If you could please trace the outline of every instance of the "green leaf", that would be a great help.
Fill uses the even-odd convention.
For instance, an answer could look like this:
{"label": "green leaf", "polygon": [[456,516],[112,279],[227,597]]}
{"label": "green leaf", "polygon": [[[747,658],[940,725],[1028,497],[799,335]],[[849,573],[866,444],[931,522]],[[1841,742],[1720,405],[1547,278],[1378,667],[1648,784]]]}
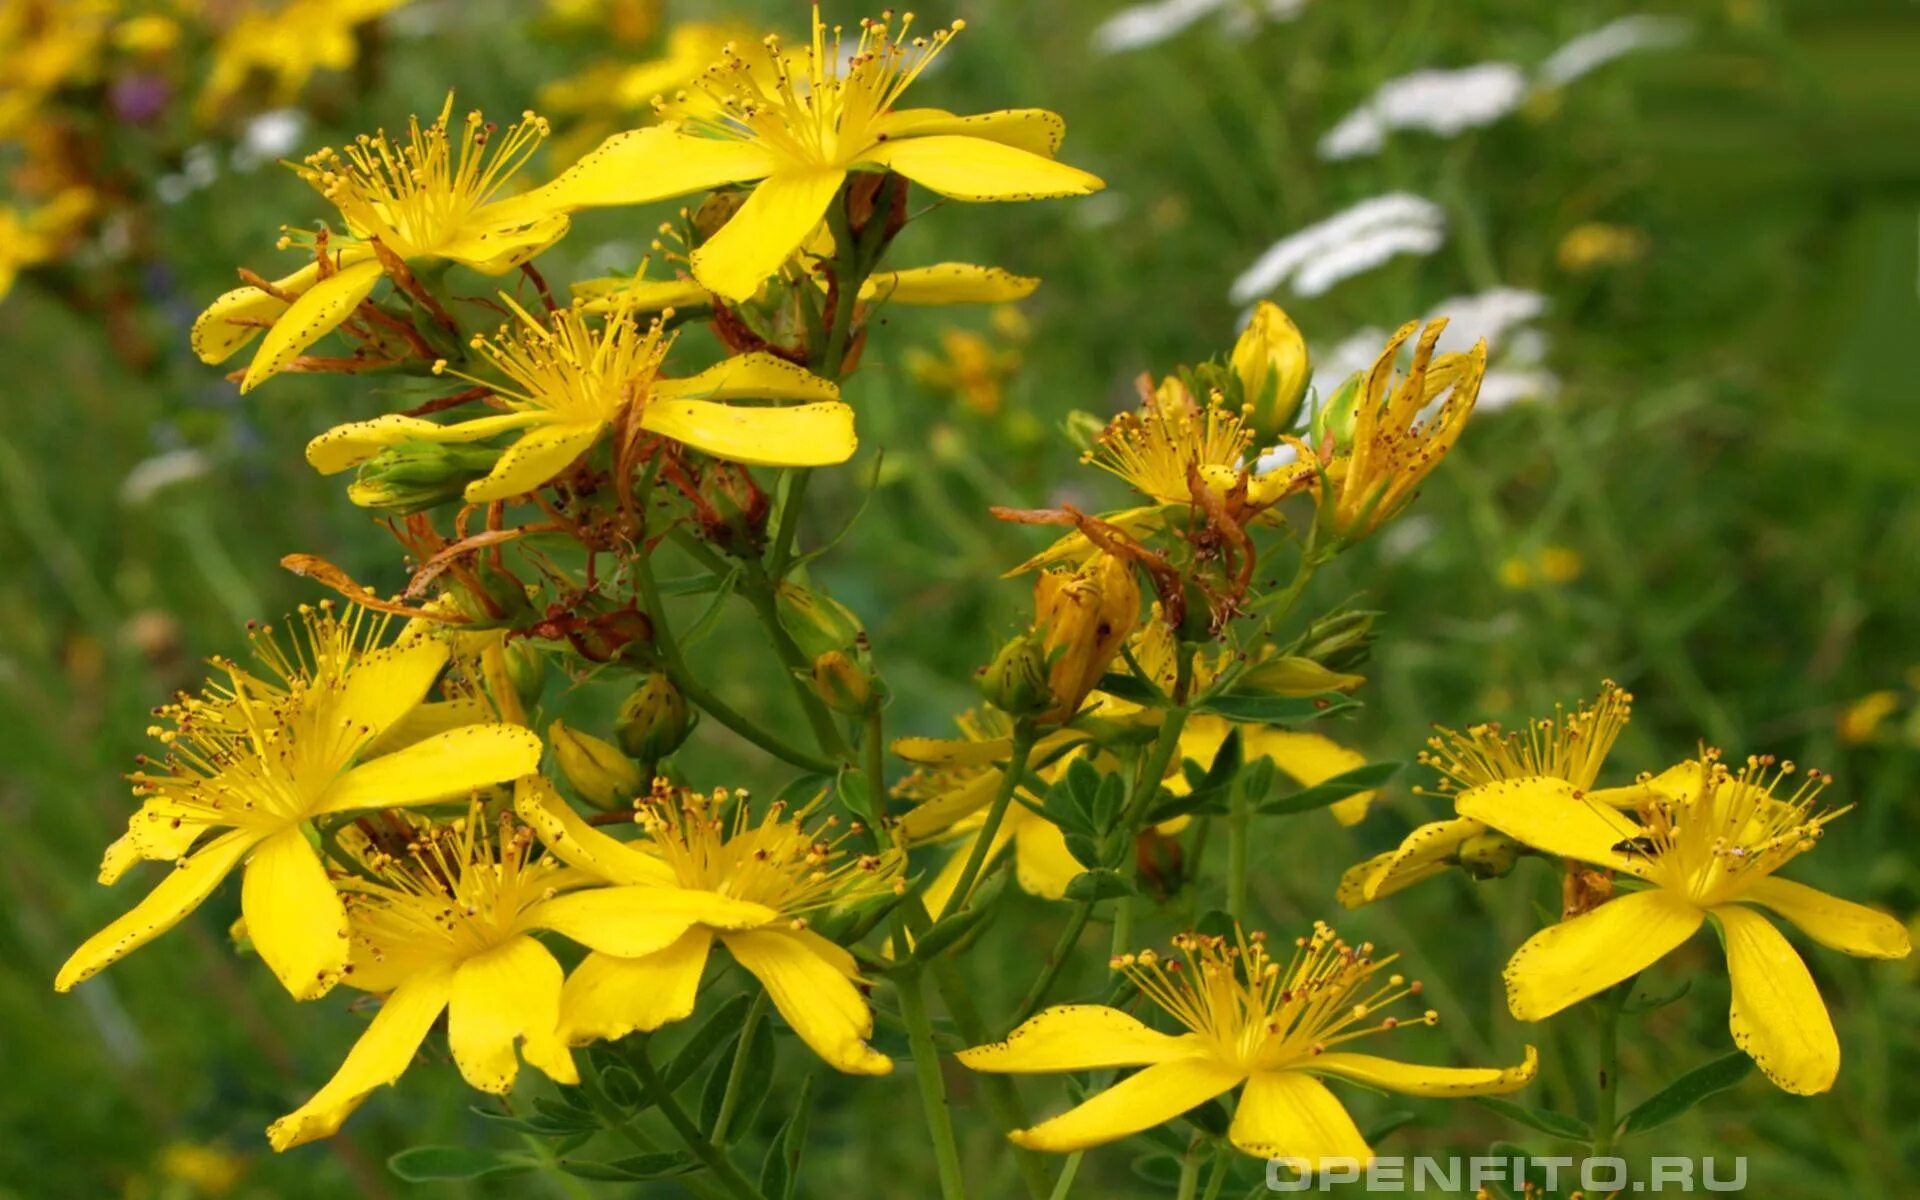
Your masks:
{"label": "green leaf", "polygon": [[1691,989],[1692,976],[1681,977],[1676,984],[1663,992],[1636,993],[1630,996],[1623,1008],[1624,1013],[1639,1014],[1653,1011],[1679,1000]]}
{"label": "green leaf", "polygon": [[389,1170],[400,1179],[409,1182],[459,1181],[529,1171],[536,1165],[522,1157],[480,1147],[428,1145],[404,1149],[392,1155],[388,1161]]}
{"label": "green leaf", "polygon": [[1237,694],[1229,692],[1203,700],[1195,707],[1200,711],[1225,717],[1232,721],[1277,725],[1303,724],[1358,706],[1357,702],[1341,694],[1333,693],[1307,697],[1294,697],[1257,694]]}
{"label": "green leaf", "polygon": [[1476,1103],[1514,1122],[1554,1137],[1584,1142],[1590,1140],[1591,1132],[1585,1121],[1551,1110],[1520,1105],[1497,1097],[1482,1096],[1473,1098]]}
{"label": "green leaf", "polygon": [[1063,830],[1097,836],[1102,830],[1096,815],[1101,802],[1102,776],[1091,764],[1082,759],[1075,759],[1046,792],[1042,799],[1041,812]]}
{"label": "green leaf", "polygon": [[1295,814],[1322,808],[1354,795],[1379,788],[1397,774],[1403,764],[1392,762],[1368,763],[1319,784],[1261,804],[1257,811],[1267,815]]}
{"label": "green leaf", "polygon": [[1180,1185],[1182,1171],[1180,1163],[1174,1156],[1157,1153],[1152,1153],[1135,1158],[1131,1165],[1134,1175],[1147,1182],[1161,1188],[1173,1188]]}
{"label": "green leaf", "polygon": [[1100,900],[1132,895],[1135,889],[1117,872],[1105,869],[1096,869],[1084,872],[1071,880],[1065,890],[1065,898],[1085,902],[1096,902]]}
{"label": "green leaf", "polygon": [[1079,863],[1090,870],[1098,868],[1101,864],[1101,851],[1098,841],[1091,835],[1077,831],[1065,832],[1065,839],[1068,850]]}
{"label": "green leaf", "polygon": [[836,782],[836,791],[843,804],[861,820],[873,828],[879,828],[881,814],[874,809],[872,788],[865,771],[850,765],[841,771]]}
{"label": "green leaf", "polygon": [[997,902],[1005,890],[1008,871],[998,871],[991,874],[975,892],[967,907],[935,922],[926,932],[915,939],[912,959],[924,962],[939,956],[975,930],[996,908]]}
{"label": "green leaf", "polygon": [[664,1081],[670,1090],[676,1090],[694,1076],[713,1053],[736,1037],[751,997],[747,993],[738,993],[730,998],[712,1013],[683,1046],[664,1073]]}
{"label": "green leaf", "polygon": [[1686,1073],[1629,1112],[1623,1121],[1623,1130],[1629,1134],[1647,1131],[1678,1118],[1709,1097],[1739,1084],[1752,1070],[1753,1060],[1743,1051],[1734,1051]]}
{"label": "green leaf", "polygon": [[756,1023],[751,1040],[744,1050],[746,1057],[734,1111],[725,1130],[716,1127],[736,1057],[742,1052],[737,1035],[731,1053],[723,1053],[716,1061],[703,1087],[700,1108],[700,1126],[716,1144],[729,1141],[732,1132],[748,1129],[766,1098],[774,1066],[774,1048],[770,1020],[763,1019]]}
{"label": "green leaf", "polygon": [[543,1136],[555,1136],[579,1131],[581,1127],[572,1121],[556,1121],[539,1116],[522,1117],[496,1109],[473,1105],[469,1110],[477,1115],[511,1130]]}
{"label": "green leaf", "polygon": [[596,1181],[619,1182],[656,1180],[686,1174],[699,1166],[680,1153],[663,1152],[633,1156],[610,1162],[601,1162],[578,1160],[563,1160],[558,1165],[566,1172],[577,1177]]}
{"label": "green leaf", "polygon": [[1135,675],[1109,672],[1103,675],[1095,686],[1095,690],[1125,701],[1149,707],[1155,707],[1165,703],[1167,699],[1148,682]]}
{"label": "green leaf", "polygon": [[678,641],[682,650],[694,646],[714,629],[729,597],[733,594],[741,569],[735,566],[719,583],[712,598],[697,618],[678,635]]}
{"label": "green leaf", "polygon": [[810,1112],[810,1103],[815,1076],[809,1073],[803,1080],[799,1096],[792,1107],[790,1115],[773,1137],[763,1164],[759,1184],[760,1192],[769,1200],[791,1200],[798,1182],[799,1165],[805,1145],[806,1130]]}
{"label": "green leaf", "polygon": [[1411,1110],[1394,1110],[1380,1118],[1364,1133],[1365,1140],[1370,1144],[1378,1143],[1393,1133],[1417,1121],[1419,1116]]}

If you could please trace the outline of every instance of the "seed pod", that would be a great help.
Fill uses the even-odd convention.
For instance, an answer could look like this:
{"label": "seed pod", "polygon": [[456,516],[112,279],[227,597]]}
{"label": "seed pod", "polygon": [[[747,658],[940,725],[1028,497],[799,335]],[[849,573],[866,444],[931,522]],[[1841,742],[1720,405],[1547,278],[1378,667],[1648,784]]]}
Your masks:
{"label": "seed pod", "polygon": [[691,731],[692,721],[686,701],[680,692],[664,674],[654,673],[641,682],[621,706],[617,726],[619,746],[629,755],[643,762],[654,762],[678,749]]}

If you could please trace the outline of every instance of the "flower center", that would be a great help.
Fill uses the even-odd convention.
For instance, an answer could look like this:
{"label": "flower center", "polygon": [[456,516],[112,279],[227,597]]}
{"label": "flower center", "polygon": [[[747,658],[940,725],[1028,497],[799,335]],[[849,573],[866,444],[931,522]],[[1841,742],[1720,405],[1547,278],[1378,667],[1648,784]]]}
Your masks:
{"label": "flower center", "polygon": [[503,293],[501,299],[512,309],[517,321],[503,326],[493,336],[475,335],[471,343],[512,386],[507,387],[436,364],[436,373],[448,374],[489,388],[518,408],[545,411],[565,422],[606,424],[631,402],[643,403],[673,341],[658,318],[639,326],[628,302],[608,314],[603,328],[596,328],[580,306],[554,311],[544,324]]}
{"label": "flower center", "polygon": [[476,956],[525,932],[521,919],[529,907],[554,895],[558,860],[546,855],[529,863],[533,833],[503,812],[495,835],[476,804],[465,817],[440,826],[393,814],[372,825],[362,856],[379,882],[370,885],[354,882],[345,894],[364,945],[376,958],[391,954],[460,959]]}
{"label": "flower center", "polygon": [[1581,792],[1592,787],[1613,745],[1630,718],[1632,695],[1608,680],[1593,703],[1580,702],[1571,713],[1557,705],[1553,717],[1532,721],[1519,731],[1506,731],[1498,722],[1471,726],[1464,732],[1441,728],[1418,756],[1418,762],[1443,773],[1438,792],[1448,794],[1503,780],[1542,776],[1564,779]]}
{"label": "flower center", "polygon": [[1650,860],[1649,879],[1706,907],[1732,900],[1754,882],[1769,875],[1817,843],[1825,825],[1847,809],[1814,810],[1832,776],[1810,768],[1793,785],[1790,795],[1778,795],[1798,771],[1793,762],[1780,762],[1772,756],[1751,756],[1737,773],[1719,761],[1714,750],[1703,755],[1700,791],[1681,802],[1658,797],[1641,805],[1638,814],[1648,833],[1623,847],[1621,852]]}
{"label": "flower center", "polygon": [[1193,499],[1190,470],[1197,473],[1203,486],[1222,495],[1240,479],[1242,458],[1254,439],[1243,420],[1245,413],[1230,410],[1219,392],[1210,393],[1204,406],[1196,403],[1187,388],[1171,378],[1145,399],[1141,411],[1121,413],[1099,434],[1095,444],[1081,459],[1113,474],[1141,492],[1163,503],[1187,503]]}

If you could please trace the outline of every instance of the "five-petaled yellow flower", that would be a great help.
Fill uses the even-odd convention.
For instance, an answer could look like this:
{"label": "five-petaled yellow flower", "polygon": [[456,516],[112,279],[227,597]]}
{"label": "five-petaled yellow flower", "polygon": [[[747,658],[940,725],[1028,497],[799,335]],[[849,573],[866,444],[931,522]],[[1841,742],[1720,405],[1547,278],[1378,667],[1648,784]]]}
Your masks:
{"label": "five-petaled yellow flower", "polygon": [[476,804],[465,819],[442,825],[396,819],[375,831],[395,844],[359,843],[372,880],[343,879],[353,950],[344,982],[363,991],[386,994],[383,1005],[331,1080],[300,1108],[272,1124],[267,1133],[278,1151],[334,1133],[373,1089],[399,1079],[443,1011],[452,1055],[463,1077],[475,1088],[501,1094],[510,1091],[518,1073],[516,1042],[527,1062],[562,1084],[579,1082],[571,1056],[558,1031],[564,971],[534,932],[551,930],[598,951],[632,952],[646,943],[635,938],[655,907],[652,891],[629,887],[597,887],[550,856],[530,857],[533,835],[502,812],[498,836],[490,836],[487,819]]}
{"label": "five-petaled yellow flower", "polygon": [[1152,950],[1117,958],[1112,965],[1186,1030],[1178,1035],[1157,1031],[1119,1008],[1074,1004],[1047,1009],[1013,1031],[1005,1042],[961,1051],[958,1060],[976,1071],[1046,1073],[1135,1066],[1145,1068],[1059,1116],[1009,1135],[1017,1144],[1042,1151],[1069,1152],[1110,1142],[1161,1124],[1236,1088],[1243,1089],[1228,1134],[1231,1144],[1254,1156],[1283,1159],[1303,1170],[1317,1170],[1325,1160],[1370,1161],[1373,1152],[1340,1101],[1319,1081],[1322,1075],[1410,1095],[1471,1096],[1513,1092],[1534,1078],[1537,1059],[1532,1046],[1516,1067],[1467,1069],[1424,1066],[1337,1049],[1348,1042],[1405,1025],[1435,1024],[1439,1014],[1429,1010],[1407,1022],[1381,1014],[1384,1008],[1420,992],[1420,984],[1396,973],[1380,976],[1398,957],[1375,958],[1372,944],[1349,945],[1320,922],[1283,963],[1269,954],[1262,934],[1236,934],[1234,939],[1190,933],[1174,939],[1182,958],[1163,962]]}
{"label": "five-petaled yellow flower", "polygon": [[[194,351],[207,363],[221,363],[266,328],[266,334],[240,385],[245,392],[284,369],[300,354],[351,316],[387,270],[375,245],[405,263],[451,261],[488,275],[503,275],[555,243],[566,233],[571,219],[562,208],[531,203],[524,197],[501,199],[501,192],[548,135],[546,120],[530,112],[504,132],[473,111],[453,129],[451,94],[437,119],[425,127],[412,117],[405,143],[381,134],[360,136],[342,152],[329,147],[311,155],[295,170],[341,212],[348,234],[331,238],[312,263],[264,288],[247,285],[219,296],[195,322],[191,338]],[[311,245],[313,234],[288,232],[281,243]]]}
{"label": "five-petaled yellow flower", "polygon": [[418,706],[449,659],[445,642],[419,635],[379,647],[388,620],[355,607],[338,617],[330,604],[303,611],[303,630],[283,649],[265,628],[254,637],[255,652],[274,678],[264,681],[229,661],[215,660],[228,679],[162,710],[175,728],[155,731],[169,753],[131,777],[144,802],[103,862],[100,880],[110,884],[140,859],[177,862],[177,867],[131,910],[86,941],[59,970],[55,987],[63,992],[180,922],[233,870],[244,863],[241,903],[251,941],[262,958],[296,999],[324,994],[348,963],[347,915],[307,831],[316,819],[366,810],[429,804],[534,771],[542,750],[533,731],[506,724],[470,724],[446,730],[389,753],[369,757],[368,751]]}
{"label": "five-petaled yellow flower", "polygon": [[1592,799],[1564,779],[1537,777],[1491,782],[1460,795],[1458,810],[1541,850],[1613,869],[1646,885],[1536,934],[1515,953],[1505,971],[1510,1009],[1521,1020],[1540,1020],[1628,978],[1666,956],[1712,919],[1724,945],[1732,987],[1731,1030],[1735,1041],[1779,1087],[1801,1095],[1826,1091],[1838,1073],[1840,1048],[1824,1003],[1803,960],[1758,909],[1771,909],[1823,945],[1856,956],[1899,959],[1911,951],[1906,930],[1893,917],[1774,875],[1778,869],[1813,846],[1837,811],[1815,812],[1815,804],[1831,777],[1807,770],[1790,795],[1775,796],[1794,773],[1792,765],[1756,756],[1734,773],[1711,752],[1668,777],[1690,781],[1672,797],[1655,792],[1638,805],[1639,821]]}
{"label": "five-petaled yellow flower", "polygon": [[1104,186],[1097,177],[1052,160],[1065,128],[1059,116],[1041,109],[1008,110],[964,117],[938,109],[897,107],[902,95],[964,23],[908,40],[906,20],[896,35],[886,18],[861,21],[859,42],[843,55],[840,29],[825,26],[816,5],[803,64],[791,65],[774,38],[767,41],[772,67],[734,52],[709,69],[696,85],[704,103],[662,102],[665,123],[615,135],[554,181],[524,197],[531,211],[643,203],[734,184],[753,184],[751,195],[725,225],[692,255],[693,272],[710,290],[733,300],[746,300],[815,232],[850,170],[891,170],[949,198],[971,201],[1012,201],[1088,194]]}
{"label": "five-petaled yellow flower", "polygon": [[[856,448],[852,409],[838,399],[837,385],[773,355],[757,352],[731,358],[686,379],[664,379],[658,373],[673,338],[655,321],[641,327],[629,309],[616,310],[598,327],[581,307],[556,310],[545,324],[508,299],[518,321],[491,338],[475,337],[473,345],[509,383],[449,372],[492,389],[509,411],[449,425],[398,413],[340,426],[314,439],[306,449],[310,464],[329,475],[367,461],[386,447],[408,442],[473,442],[513,431],[520,435],[487,475],[466,486],[465,499],[476,504],[531,492],[558,475],[620,421],[631,419],[640,430],[723,458],[752,465],[819,466],[844,462]],[[790,407],[734,406],[720,401],[747,398],[814,401]]]}
{"label": "five-petaled yellow flower", "polygon": [[638,803],[636,817],[646,836],[624,843],[588,825],[541,780],[530,777],[520,784],[516,807],[557,857],[591,876],[648,891],[652,911],[628,920],[625,935],[649,948],[591,953],[569,977],[562,1003],[561,1032],[573,1044],[657,1028],[691,1015],[706,962],[715,940],[764,985],[775,1008],[814,1053],[841,1072],[870,1075],[887,1074],[893,1063],[866,1043],[874,1025],[852,954],[809,928],[810,917],[900,889],[898,855],[848,855],[837,838],[824,836],[835,819],[809,827],[806,809],[791,813],[777,800],[755,821],[743,793],[679,791],[662,784]]}

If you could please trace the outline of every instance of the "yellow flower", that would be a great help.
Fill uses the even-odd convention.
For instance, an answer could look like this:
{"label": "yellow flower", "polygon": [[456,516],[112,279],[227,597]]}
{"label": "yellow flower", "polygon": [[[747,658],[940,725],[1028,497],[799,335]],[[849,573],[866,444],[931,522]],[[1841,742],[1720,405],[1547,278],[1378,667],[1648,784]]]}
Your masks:
{"label": "yellow flower", "polygon": [[131,776],[144,802],[103,862],[100,880],[111,884],[139,859],[178,862],[145,899],[80,946],[59,970],[55,989],[65,991],[180,922],[234,869],[244,864],[241,906],[256,950],[292,995],[305,1000],[322,994],[335,983],[347,961],[346,919],[340,899],[308,836],[308,822],[330,815],[437,802],[525,774],[537,766],[542,747],[532,731],[508,725],[464,725],[374,758],[366,752],[419,704],[449,658],[445,643],[419,636],[379,647],[388,620],[354,607],[343,618],[326,605],[302,611],[302,629],[284,649],[265,628],[254,639],[254,651],[273,678],[264,681],[229,661],[215,660],[228,679],[162,710],[174,728],[154,730],[168,756]]}
{"label": "yellow flower", "polygon": [[1594,222],[1580,225],[1568,231],[1559,242],[1556,254],[1560,267],[1571,273],[1582,273],[1599,267],[1617,265],[1636,261],[1644,255],[1648,246],[1648,238],[1644,231],[1628,226]]}
{"label": "yellow flower", "polygon": [[1899,692],[1884,689],[1868,693],[1843,708],[1835,723],[1837,740],[1843,745],[1855,746],[1869,743],[1887,719],[1899,711],[1903,702]]}
{"label": "yellow flower", "polygon": [[1042,571],[1035,579],[1035,627],[1047,665],[1047,681],[1053,704],[1038,718],[1044,721],[1066,721],[1074,715],[1140,621],[1141,593],[1132,562],[1114,555],[1098,553],[1078,569],[1053,568]]}
{"label": "yellow flower", "polygon": [[646,109],[654,98],[694,84],[707,67],[722,57],[731,43],[751,43],[752,33],[747,26],[729,22],[686,21],[675,24],[667,34],[661,54],[656,58],[634,63],[600,62],[578,75],[545,85],[538,96],[541,106],[550,112],[573,114],[611,110],[625,112]]}
{"label": "yellow flower", "polygon": [[403,826],[392,849],[371,845],[363,852],[374,881],[352,880],[345,898],[350,919],[352,954],[345,983],[386,999],[332,1079],[301,1107],[269,1126],[268,1137],[277,1151],[333,1134],[374,1088],[397,1081],[444,1010],[452,1058],[469,1085],[500,1095],[510,1091],[519,1071],[516,1052],[557,1082],[575,1085],[579,1078],[559,1028],[563,972],[553,954],[532,935],[550,930],[597,951],[633,953],[649,945],[645,930],[657,907],[654,889],[580,886],[588,881],[546,855],[529,862],[532,836],[502,812],[497,838],[476,805],[466,818],[441,827],[414,821]]}
{"label": "yellow flower", "polygon": [[[471,442],[514,431],[520,435],[488,475],[467,485],[464,499],[475,504],[532,492],[564,471],[618,422],[632,419],[640,430],[733,461],[756,465],[819,466],[846,461],[856,448],[852,410],[839,400],[836,385],[765,352],[738,356],[683,380],[662,379],[658,374],[672,340],[656,320],[642,329],[629,311],[617,311],[599,328],[578,308],[557,310],[545,324],[503,296],[515,311],[519,326],[504,326],[493,339],[476,336],[473,345],[512,386],[452,371],[446,372],[494,390],[510,411],[449,425],[397,413],[341,426],[315,438],[306,449],[309,463],[328,475],[365,462],[386,447],[406,442]],[[817,401],[792,407],[735,407],[718,401],[746,398]]]}
{"label": "yellow flower", "polygon": [[779,800],[756,822],[742,793],[675,791],[663,785],[638,803],[636,819],[647,836],[624,843],[583,822],[541,779],[527,779],[520,784],[516,807],[557,857],[586,873],[616,884],[639,885],[650,894],[651,913],[624,919],[623,935],[647,943],[646,949],[591,953],[569,977],[562,1000],[560,1034],[575,1044],[660,1027],[691,1015],[706,962],[715,939],[765,987],[776,1009],[813,1052],[841,1072],[885,1075],[893,1063],[866,1043],[874,1026],[853,955],[809,928],[811,916],[898,889],[898,856],[851,856],[842,847],[843,837],[822,836],[833,820],[809,828],[807,807],[789,814]]}
{"label": "yellow flower", "polygon": [[53,261],[62,254],[94,210],[96,197],[90,188],[69,186],[43,204],[25,210],[0,204],[0,301],[9,294],[20,270]]}
{"label": "yellow flower", "polygon": [[213,120],[225,111],[253,79],[264,76],[271,81],[270,105],[284,107],[296,101],[316,71],[350,69],[359,55],[355,28],[405,4],[408,0],[289,0],[278,8],[263,9],[256,6],[243,12],[219,37],[213,53],[213,61],[196,104],[196,115],[203,121]]}
{"label": "yellow flower", "polygon": [[1248,323],[1232,350],[1228,362],[1240,384],[1242,400],[1248,408],[1251,426],[1267,439],[1277,438],[1292,429],[1311,376],[1309,358],[1305,342],[1291,318],[1272,301],[1262,300],[1256,306]]}
{"label": "yellow flower", "polygon": [[1890,916],[1775,876],[1779,869],[1814,845],[1836,811],[1815,812],[1815,804],[1831,777],[1810,770],[1786,796],[1775,795],[1794,773],[1793,764],[1753,757],[1735,774],[1710,753],[1688,767],[1693,785],[1677,797],[1655,795],[1638,805],[1638,821],[1587,796],[1567,780],[1540,776],[1486,783],[1459,796],[1458,811],[1541,850],[1610,869],[1645,884],[1568,921],[1541,930],[1517,951],[1505,970],[1510,1010],[1521,1020],[1541,1020],[1644,970],[1677,948],[1712,918],[1724,947],[1732,986],[1731,1029],[1734,1040],[1780,1088],[1800,1095],[1826,1091],[1837,1074],[1841,1052],[1825,1006],[1804,961],[1758,909],[1770,909],[1824,946],[1857,956],[1900,959],[1911,951],[1906,930]]}
{"label": "yellow flower", "polygon": [[1370,1161],[1373,1153],[1341,1102],[1319,1080],[1323,1075],[1409,1095],[1470,1096],[1512,1092],[1534,1077],[1537,1056],[1530,1046],[1521,1065],[1502,1069],[1428,1067],[1333,1048],[1404,1025],[1434,1025],[1439,1015],[1430,1010],[1407,1021],[1379,1015],[1396,1001],[1420,995],[1420,984],[1395,973],[1380,977],[1398,956],[1375,959],[1372,944],[1348,945],[1322,922],[1282,962],[1269,955],[1262,934],[1237,934],[1234,940],[1189,933],[1174,939],[1182,958],[1164,964],[1152,950],[1117,958],[1112,965],[1185,1030],[1177,1035],[1156,1031],[1124,1011],[1094,1004],[1050,1007],[1012,1032],[1005,1042],[961,1051],[958,1060],[975,1071],[1044,1073],[1141,1066],[1145,1068],[1066,1113],[1009,1136],[1017,1145],[1063,1153],[1103,1144],[1157,1126],[1234,1089],[1243,1088],[1227,1137],[1241,1151],[1315,1171],[1326,1160]]}
{"label": "yellow flower", "polygon": [[117,6],[114,0],[6,0],[0,3],[0,139],[26,135],[44,101],[64,86],[91,82],[97,77],[100,51]]}
{"label": "yellow flower", "polygon": [[1051,160],[1064,130],[1059,116],[1040,110],[1008,110],[964,118],[938,109],[898,109],[900,97],[962,24],[907,42],[905,21],[896,38],[887,20],[863,20],[858,43],[844,59],[839,30],[824,25],[815,6],[810,43],[799,66],[791,66],[770,37],[771,73],[735,53],[710,68],[697,85],[707,103],[664,107],[669,123],[615,135],[551,183],[524,198],[538,210],[643,203],[734,184],[754,184],[747,202],[692,257],[693,272],[710,290],[737,301],[748,299],[814,233],[850,170],[891,170],[950,198],[974,201],[1022,200],[1088,194],[1104,186],[1098,178]]}
{"label": "yellow flower", "polygon": [[[1352,397],[1351,429],[1333,431],[1338,457],[1328,472],[1336,482],[1330,502],[1322,504],[1321,521],[1333,534],[1348,540],[1363,538],[1397,515],[1413,498],[1418,487],[1458,439],[1473,408],[1487,363],[1484,340],[1467,353],[1434,356],[1434,348],[1447,322],[1439,318],[1422,329],[1408,374],[1395,384],[1397,354],[1418,324],[1412,321],[1395,333]],[[1446,399],[1432,415],[1422,418],[1421,414],[1444,395]]]}
{"label": "yellow flower", "polygon": [[193,1194],[208,1197],[221,1197],[233,1190],[245,1173],[246,1163],[244,1158],[216,1145],[202,1145],[189,1142],[174,1142],[165,1147],[159,1156],[158,1169],[163,1178],[184,1183],[193,1189]]}
{"label": "yellow flower", "polygon": [[1584,570],[1584,560],[1578,552],[1565,546],[1548,545],[1530,554],[1511,556],[1501,563],[1498,574],[1500,584],[1511,590],[1522,590],[1537,586],[1566,584],[1578,579]]}
{"label": "yellow flower", "polygon": [[[1603,805],[1626,808],[1655,793],[1672,795],[1688,786],[1687,772],[1678,770],[1623,788],[1591,790],[1612,748],[1631,717],[1632,695],[1607,680],[1592,703],[1581,702],[1570,712],[1557,706],[1553,716],[1529,721],[1522,731],[1508,731],[1496,722],[1472,725],[1463,732],[1440,726],[1417,760],[1442,774],[1437,793],[1446,796],[1506,780],[1552,778]],[[1347,869],[1340,883],[1337,898],[1349,909],[1388,896],[1443,873],[1458,862],[1463,846],[1489,832],[1486,824],[1462,815],[1417,826],[1397,847]]]}
{"label": "yellow flower", "polygon": [[986,337],[975,331],[949,327],[939,332],[940,353],[936,354],[916,348],[908,348],[904,361],[909,374],[924,386],[951,394],[966,408],[980,416],[991,417],[1001,410],[1004,400],[1004,383],[1018,368],[1021,359],[1017,351],[997,347]]}
{"label": "yellow flower", "polygon": [[[569,228],[569,216],[555,207],[497,198],[547,135],[546,120],[528,112],[520,123],[501,131],[473,111],[453,130],[451,93],[437,120],[424,127],[413,117],[404,144],[382,134],[360,136],[342,152],[328,148],[309,156],[296,171],[339,210],[350,236],[330,239],[324,256],[266,289],[248,285],[222,295],[196,320],[190,340],[204,362],[221,363],[266,327],[266,334],[240,385],[245,392],[285,368],[300,353],[351,316],[386,271],[375,246],[406,262],[452,261],[493,276],[514,269],[560,239]],[[288,232],[281,245],[310,243],[314,235]]]}

